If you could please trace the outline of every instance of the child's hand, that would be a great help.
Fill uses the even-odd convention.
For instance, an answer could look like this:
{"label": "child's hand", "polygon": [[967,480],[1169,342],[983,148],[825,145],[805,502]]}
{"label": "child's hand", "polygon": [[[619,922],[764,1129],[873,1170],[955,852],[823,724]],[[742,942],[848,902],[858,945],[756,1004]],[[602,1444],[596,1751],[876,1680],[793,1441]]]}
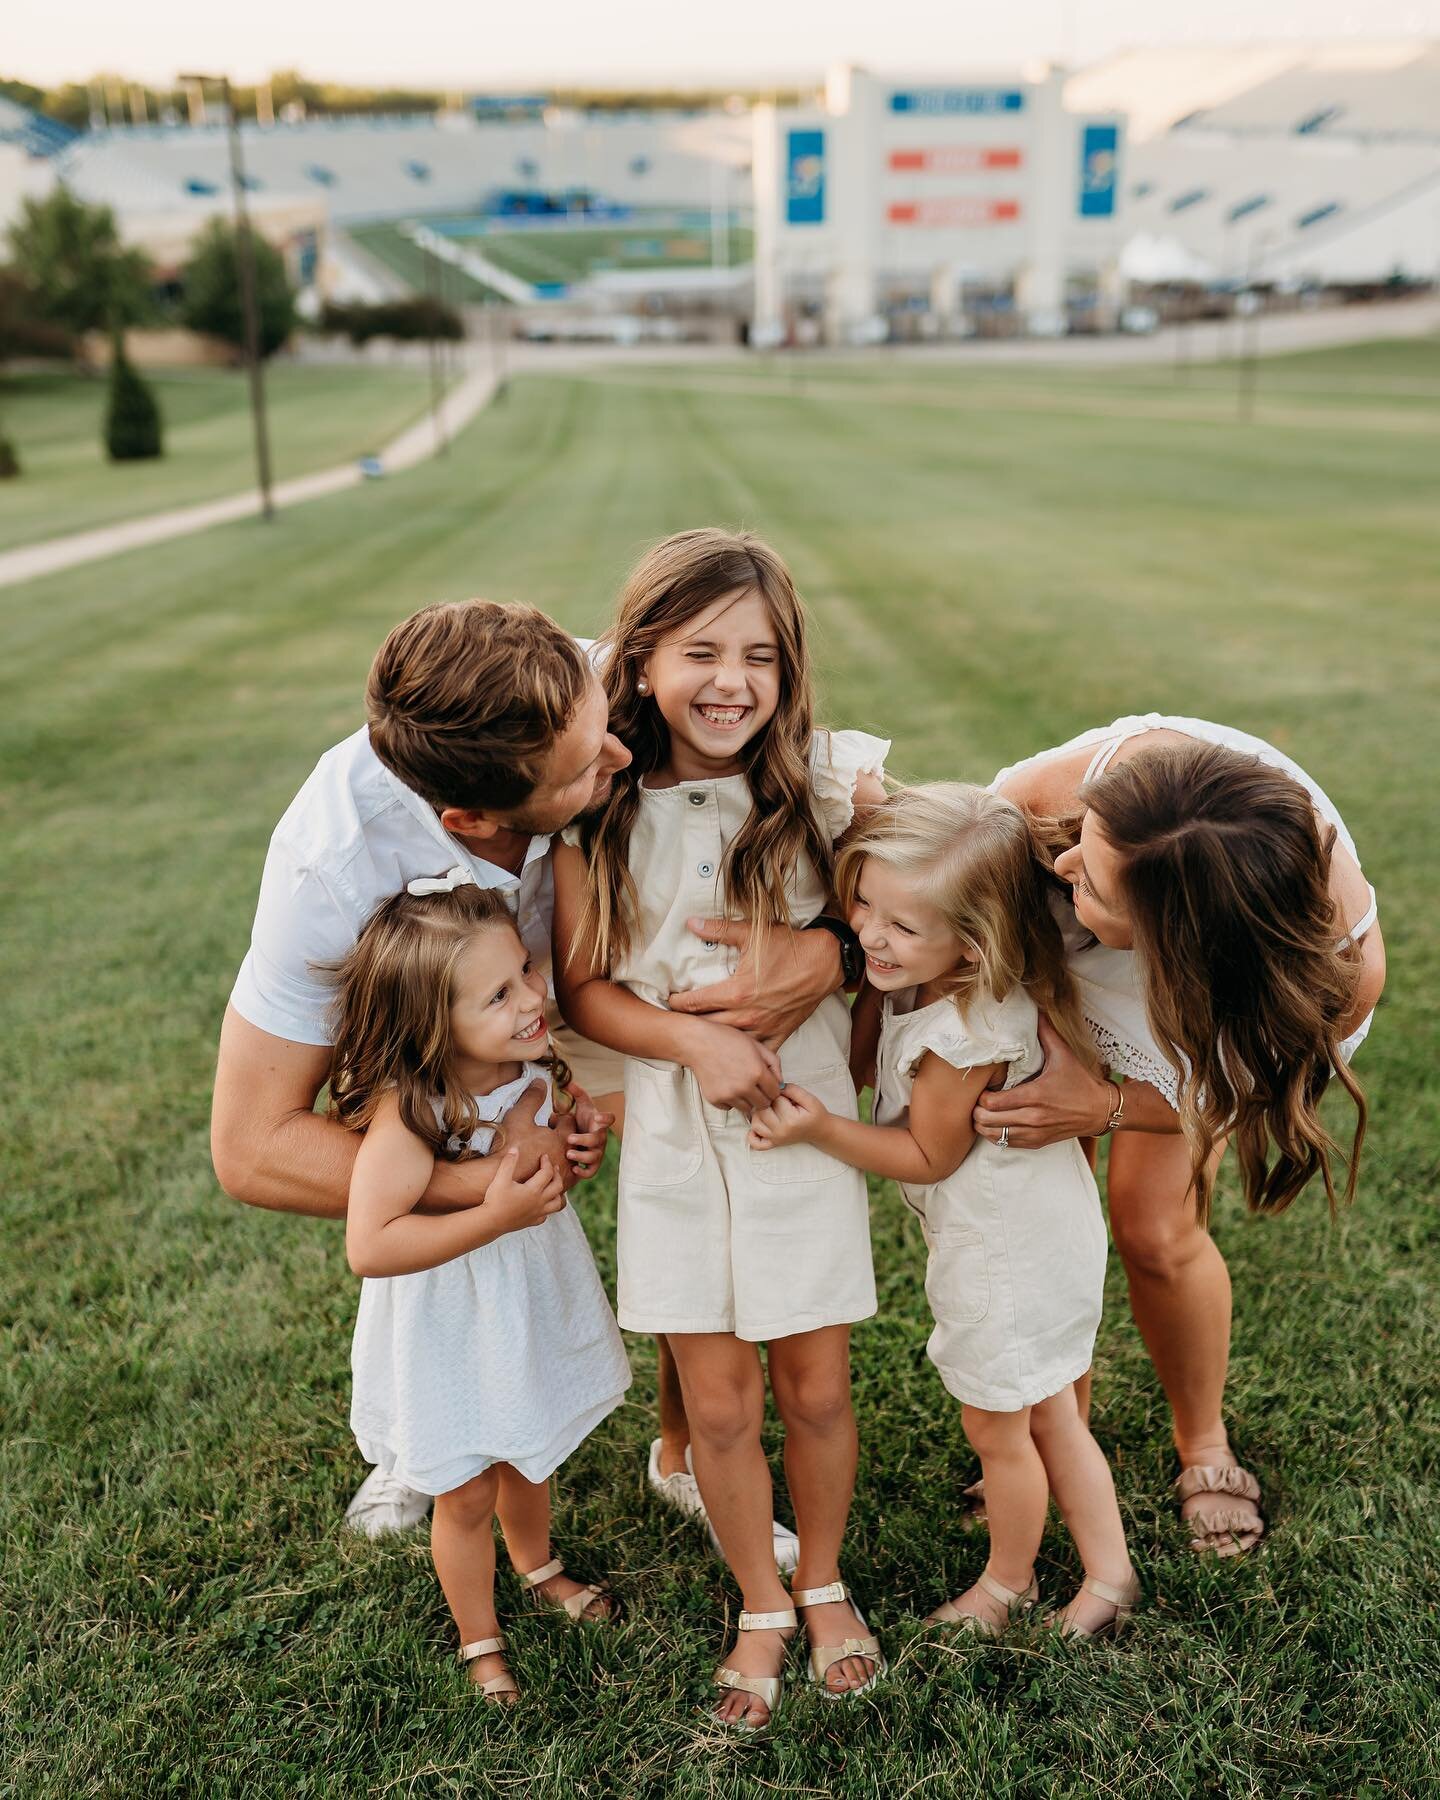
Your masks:
{"label": "child's hand", "polygon": [[504,1153],[499,1169],[491,1181],[482,1205],[496,1237],[537,1225],[566,1205],[563,1177],[548,1155],[542,1157],[536,1172],[525,1181],[516,1181],[514,1172],[519,1152],[511,1148]]}
{"label": "child's hand", "polygon": [[577,1175],[587,1177],[595,1175],[604,1156],[609,1128],[614,1121],[614,1115],[599,1110],[589,1096],[580,1091],[576,1094],[575,1125],[567,1145],[567,1156]]}
{"label": "child's hand", "polygon": [[761,1150],[815,1141],[829,1114],[823,1103],[809,1091],[788,1084],[772,1105],[753,1114],[748,1142],[751,1148]]}

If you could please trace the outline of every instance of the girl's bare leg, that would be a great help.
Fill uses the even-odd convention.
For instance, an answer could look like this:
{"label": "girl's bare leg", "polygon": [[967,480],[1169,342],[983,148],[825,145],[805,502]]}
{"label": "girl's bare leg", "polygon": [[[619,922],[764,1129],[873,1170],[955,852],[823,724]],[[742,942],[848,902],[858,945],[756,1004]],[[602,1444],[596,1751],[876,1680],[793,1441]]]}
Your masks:
{"label": "girl's bare leg", "polygon": [[[493,1466],[469,1482],[435,1498],[431,1535],[432,1558],[444,1593],[458,1629],[461,1645],[499,1634],[495,1605],[494,1586],[496,1560],[493,1527],[499,1483],[498,1470]],[[504,1672],[507,1666],[502,1655],[489,1653],[468,1664],[469,1678],[480,1683]]]}
{"label": "girl's bare leg", "polygon": [[[980,1458],[990,1530],[990,1555],[985,1569],[998,1584],[1022,1594],[1034,1579],[1034,1564],[1043,1533],[1050,1493],[1045,1468],[1030,1430],[1030,1408],[1002,1414],[964,1405],[962,1419],[966,1435]],[[1008,1620],[1008,1609],[976,1584],[954,1599],[959,1612],[972,1615],[993,1629],[1003,1629]]]}
{"label": "girl's bare leg", "polygon": [[[1174,1414],[1174,1439],[1182,1466],[1235,1464],[1222,1415],[1230,1343],[1231,1289],[1228,1270],[1215,1243],[1197,1222],[1190,1193],[1189,1153],[1181,1137],[1122,1133],[1111,1147],[1108,1194],[1112,1233],[1126,1268],[1133,1314]],[[1182,1507],[1182,1517],[1220,1507],[1250,1512],[1259,1521],[1259,1507],[1243,1498],[1196,1495]],[[1228,1532],[1213,1547],[1222,1549],[1233,1540]]]}
{"label": "girl's bare leg", "polygon": [[690,1428],[682,1386],[669,1340],[661,1334],[657,1338],[657,1377],[660,1436],[659,1471],[662,1477],[686,1470],[686,1451],[690,1442]]}
{"label": "girl's bare leg", "polygon": [[[521,1574],[530,1573],[550,1561],[554,1553],[551,1545],[550,1526],[551,1513],[549,1483],[531,1484],[508,1464],[495,1465],[498,1472],[497,1512],[512,1566]],[[558,1604],[578,1592],[586,1584],[563,1572],[538,1585],[535,1592]],[[611,1602],[601,1595],[586,1608],[586,1617],[603,1618],[610,1616]]]}
{"label": "girl's bare leg", "polygon": [[[852,1501],[858,1455],[858,1440],[850,1394],[849,1326],[839,1325],[771,1341],[768,1354],[771,1385],[786,1429],[785,1467],[801,1548],[791,1586],[800,1590],[821,1587],[840,1579],[839,1557]],[[807,1607],[803,1618],[811,1645],[836,1645],[861,1633],[853,1609],[847,1601]],[[868,1658],[848,1657],[830,1667],[825,1684],[836,1693],[864,1685],[875,1672]]]}
{"label": "girl's bare leg", "polygon": [[[772,1481],[760,1438],[766,1396],[757,1347],[726,1333],[673,1334],[669,1340],[683,1389],[691,1430],[691,1450],[696,1475],[711,1523],[741,1591],[744,1610],[754,1612],[788,1611],[791,1603],[774,1562]],[[779,1630],[738,1633],[724,1664],[748,1676],[775,1677],[783,1665],[787,1635]],[[764,1703],[753,1695],[732,1690],[715,1704],[716,1717],[762,1726],[770,1715]]]}
{"label": "girl's bare leg", "polygon": [[[1031,1408],[1031,1433],[1043,1462],[1049,1486],[1080,1555],[1085,1574],[1117,1588],[1124,1588],[1133,1574],[1109,1464],[1077,1409],[1073,1387],[1069,1387]],[[1060,1614],[1061,1622],[1091,1633],[1114,1617],[1115,1606],[1082,1590]]]}

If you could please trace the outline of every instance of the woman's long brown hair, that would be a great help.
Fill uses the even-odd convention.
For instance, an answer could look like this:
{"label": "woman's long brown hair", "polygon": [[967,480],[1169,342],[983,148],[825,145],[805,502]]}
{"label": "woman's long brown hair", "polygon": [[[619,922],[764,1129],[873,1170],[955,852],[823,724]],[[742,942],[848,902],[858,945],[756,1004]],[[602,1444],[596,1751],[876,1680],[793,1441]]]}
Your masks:
{"label": "woman's long brown hair", "polygon": [[[1310,794],[1281,770],[1222,746],[1201,743],[1140,752],[1082,789],[1081,798],[1120,857],[1119,883],[1144,975],[1148,1019],[1163,1055],[1182,1073],[1178,1110],[1192,1160],[1193,1193],[1202,1223],[1208,1220],[1212,1182],[1207,1166],[1218,1141],[1234,1138],[1245,1201],[1257,1213],[1281,1213],[1318,1173],[1332,1210],[1353,1199],[1368,1115],[1364,1094],[1340,1053],[1344,1021],[1354,1005],[1360,966],[1359,946],[1348,943],[1328,886],[1336,831],[1318,820]],[[1318,1115],[1331,1079],[1339,1080],[1358,1113],[1343,1187],[1337,1188],[1331,1164],[1339,1149]]]}
{"label": "woman's long brown hair", "polygon": [[725,906],[730,916],[750,920],[757,948],[767,926],[788,923],[785,877],[803,855],[809,857],[828,891],[832,869],[832,848],[812,809],[810,755],[814,715],[813,682],[804,611],[787,568],[773,550],[754,535],[704,528],[673,535],[650,550],[633,569],[620,595],[615,623],[602,641],[609,648],[602,675],[610,710],[610,729],[632,754],[630,766],[615,777],[606,806],[580,822],[581,843],[590,870],[572,956],[592,957],[608,972],[630,948],[637,901],[628,868],[628,850],[644,777],[667,763],[670,733],[653,695],[640,693],[642,667],[661,640],[725,598],[756,591],[768,608],[779,648],[779,699],[774,716],[739,752],[753,805],[727,850],[722,867]]}
{"label": "woman's long brown hair", "polygon": [[1093,1071],[1098,1065],[1094,1047],[1081,1015],[1077,989],[1067,966],[1064,941],[1052,905],[1054,847],[1043,826],[1015,804],[977,785],[937,783],[896,790],[849,836],[837,859],[836,886],[843,911],[852,912],[865,859],[872,858],[915,880],[919,891],[976,959],[958,965],[943,986],[960,1011],[988,995],[1000,1002],[1021,986],[1048,1017],[1071,1050]]}
{"label": "woman's long brown hair", "polygon": [[[384,902],[367,922],[350,954],[330,969],[338,987],[333,1010],[335,1031],[329,1109],[349,1130],[362,1131],[371,1123],[384,1093],[395,1090],[402,1123],[441,1160],[462,1160],[477,1153],[449,1148],[452,1138],[464,1146],[485,1121],[457,1071],[451,1021],[459,957],[481,931],[517,929],[501,893],[467,883],[451,891],[416,896],[403,891]],[[570,1070],[552,1051],[536,1059],[550,1070],[556,1110],[567,1109]],[[503,1142],[503,1130],[497,1126],[490,1154]],[[437,1122],[431,1099],[441,1100],[441,1121]]]}

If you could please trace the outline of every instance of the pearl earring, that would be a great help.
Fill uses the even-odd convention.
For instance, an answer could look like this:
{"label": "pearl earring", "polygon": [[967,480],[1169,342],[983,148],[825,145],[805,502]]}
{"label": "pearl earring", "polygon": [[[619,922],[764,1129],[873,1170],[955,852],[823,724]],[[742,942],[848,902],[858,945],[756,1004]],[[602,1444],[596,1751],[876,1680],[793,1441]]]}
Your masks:
{"label": "pearl earring", "polygon": [[637,680],[637,691],[642,695],[648,694],[649,690],[649,682],[642,677]]}

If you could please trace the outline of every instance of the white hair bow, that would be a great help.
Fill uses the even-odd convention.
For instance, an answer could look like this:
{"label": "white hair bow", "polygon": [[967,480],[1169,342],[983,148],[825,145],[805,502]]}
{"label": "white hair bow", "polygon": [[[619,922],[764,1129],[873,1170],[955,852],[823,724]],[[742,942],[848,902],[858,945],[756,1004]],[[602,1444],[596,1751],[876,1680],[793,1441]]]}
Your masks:
{"label": "white hair bow", "polygon": [[475,885],[472,872],[464,865],[456,865],[439,877],[414,879],[407,884],[407,892],[414,897],[453,891],[457,888],[466,885]]}

